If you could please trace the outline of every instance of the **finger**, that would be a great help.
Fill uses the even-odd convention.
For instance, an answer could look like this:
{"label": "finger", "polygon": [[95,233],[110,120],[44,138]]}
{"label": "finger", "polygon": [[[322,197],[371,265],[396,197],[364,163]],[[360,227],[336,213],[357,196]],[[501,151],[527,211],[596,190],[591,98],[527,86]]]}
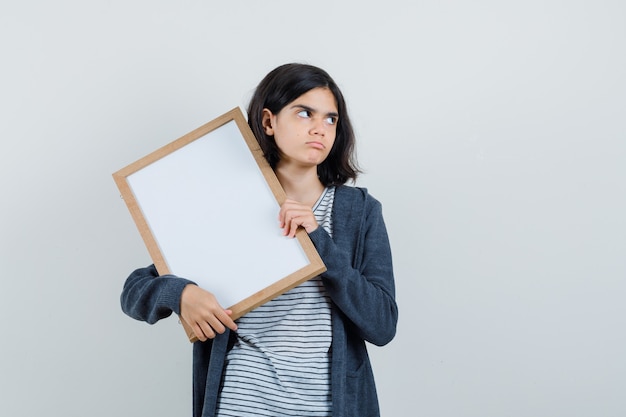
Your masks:
{"label": "finger", "polygon": [[300,224],[299,218],[295,218],[291,220],[290,225],[289,232],[287,236],[292,238],[295,237],[296,232]]}
{"label": "finger", "polygon": [[197,324],[196,323],[193,327],[193,330],[195,335],[197,339],[203,342],[207,340],[207,338],[206,336],[199,325]]}
{"label": "finger", "polygon": [[228,311],[221,309],[214,312],[215,313],[208,316],[204,319],[201,326],[205,335],[210,339],[211,339],[217,336],[217,334],[222,334],[226,331],[226,327],[234,331],[237,331],[237,326],[230,316],[233,312],[229,310]]}
{"label": "finger", "polygon": [[284,203],[280,208],[279,212],[278,213],[278,218],[279,224],[281,228],[284,227],[284,220],[286,212],[286,207]]}
{"label": "finger", "polygon": [[225,332],[225,328],[219,318],[214,316],[208,322],[209,325],[214,333],[214,337],[216,332],[218,334],[222,334]]}
{"label": "finger", "polygon": [[294,215],[293,213],[297,213],[299,211],[303,208],[301,204],[293,200],[286,200],[281,206],[279,211],[278,218],[281,228],[283,228],[289,223],[288,219]]}
{"label": "finger", "polygon": [[280,226],[283,230],[283,234],[285,237],[288,233],[290,226],[289,226],[292,220],[293,215],[290,211],[284,210],[286,211],[283,211],[280,223]]}
{"label": "finger", "polygon": [[201,324],[200,322],[200,327],[206,339],[213,339],[216,335],[212,326],[207,322],[202,322]]}
{"label": "finger", "polygon": [[293,218],[291,214],[289,213],[287,214],[286,214],[282,224],[281,227],[283,230],[283,236],[288,236],[290,231],[292,222],[293,222]]}
{"label": "finger", "polygon": [[286,200],[280,207],[278,214],[278,219],[280,223],[284,222],[284,219],[287,211],[290,206],[290,201],[288,200]]}
{"label": "finger", "polygon": [[232,319],[230,316],[232,315],[232,311],[230,310],[223,310],[221,314],[217,317],[221,323],[220,324],[234,331],[238,329],[237,325]]}

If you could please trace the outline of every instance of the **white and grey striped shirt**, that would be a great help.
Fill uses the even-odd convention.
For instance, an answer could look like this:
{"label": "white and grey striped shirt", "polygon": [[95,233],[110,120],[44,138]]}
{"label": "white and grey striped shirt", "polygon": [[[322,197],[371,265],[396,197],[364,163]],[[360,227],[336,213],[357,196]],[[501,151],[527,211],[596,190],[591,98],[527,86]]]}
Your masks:
{"label": "white and grey striped shirt", "polygon": [[[330,302],[319,275],[250,312],[238,320],[237,341],[227,357],[217,409],[217,417],[263,416],[326,417],[331,415],[330,366],[331,324]],[[318,224],[332,235],[332,220],[331,216],[335,187],[327,187],[313,209]]]}

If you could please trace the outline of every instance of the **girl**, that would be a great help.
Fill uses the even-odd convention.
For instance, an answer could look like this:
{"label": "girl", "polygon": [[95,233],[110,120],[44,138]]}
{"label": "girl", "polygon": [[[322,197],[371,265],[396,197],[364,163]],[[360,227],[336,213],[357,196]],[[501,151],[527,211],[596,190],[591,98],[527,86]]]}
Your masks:
{"label": "girl", "polygon": [[271,71],[257,87],[248,108],[249,124],[287,195],[287,200],[280,208],[278,219],[284,235],[293,237],[298,227],[305,229],[327,267],[327,271],[234,321],[211,293],[182,278],[170,275],[159,276],[154,265],[134,271],[126,281],[121,297],[122,310],[131,317],[153,323],[175,312],[191,325],[199,341],[194,344],[193,379],[194,417],[222,416],[318,416],[353,417],[380,416],[374,381],[365,342],[381,346],[394,338],[398,316],[390,248],[379,202],[364,189],[343,185],[359,174],[353,154],[354,136],[343,95],[331,77],[320,68],[302,64],[286,64]]}

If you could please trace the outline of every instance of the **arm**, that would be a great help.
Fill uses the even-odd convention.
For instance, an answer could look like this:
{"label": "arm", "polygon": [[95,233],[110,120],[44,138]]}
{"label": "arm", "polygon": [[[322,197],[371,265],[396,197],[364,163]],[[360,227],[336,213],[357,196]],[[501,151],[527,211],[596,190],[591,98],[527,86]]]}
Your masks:
{"label": "arm", "polygon": [[215,337],[216,333],[223,333],[226,326],[236,331],[237,327],[230,317],[231,311],[223,309],[211,293],[200,288],[191,281],[171,275],[159,276],[155,267],[152,265],[146,268],[137,269],[127,279],[121,295],[121,302],[122,310],[130,317],[153,324],[163,318],[170,316],[173,312],[179,315],[190,325],[198,339],[202,341]]}
{"label": "arm", "polygon": [[159,276],[154,264],[147,267],[135,270],[127,279],[124,285],[122,293],[120,298],[122,310],[132,318],[153,324],[162,319],[170,316],[173,313],[180,314],[180,300],[182,292],[186,285],[194,283],[190,281],[171,275]]}
{"label": "arm", "polygon": [[360,226],[361,238],[356,246],[357,253],[353,255],[345,245],[338,245],[322,228],[318,228],[309,234],[327,268],[322,277],[330,297],[337,306],[348,318],[364,340],[379,346],[386,344],[392,340],[395,334],[398,315],[397,305],[395,301],[395,289],[390,246],[380,203],[370,198],[366,204],[364,221],[354,229],[357,234]]}

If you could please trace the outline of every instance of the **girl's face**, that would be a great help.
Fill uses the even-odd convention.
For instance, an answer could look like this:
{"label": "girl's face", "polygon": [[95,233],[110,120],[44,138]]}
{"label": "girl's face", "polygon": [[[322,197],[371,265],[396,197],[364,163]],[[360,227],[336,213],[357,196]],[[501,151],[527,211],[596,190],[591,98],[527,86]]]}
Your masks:
{"label": "girl's face", "polygon": [[338,111],[335,97],[329,89],[320,87],[308,91],[287,105],[275,115],[268,109],[263,109],[263,126],[267,135],[273,136],[280,152],[280,160],[278,165],[293,164],[307,167],[316,166],[323,162],[329,154],[335,140],[338,117]]}

